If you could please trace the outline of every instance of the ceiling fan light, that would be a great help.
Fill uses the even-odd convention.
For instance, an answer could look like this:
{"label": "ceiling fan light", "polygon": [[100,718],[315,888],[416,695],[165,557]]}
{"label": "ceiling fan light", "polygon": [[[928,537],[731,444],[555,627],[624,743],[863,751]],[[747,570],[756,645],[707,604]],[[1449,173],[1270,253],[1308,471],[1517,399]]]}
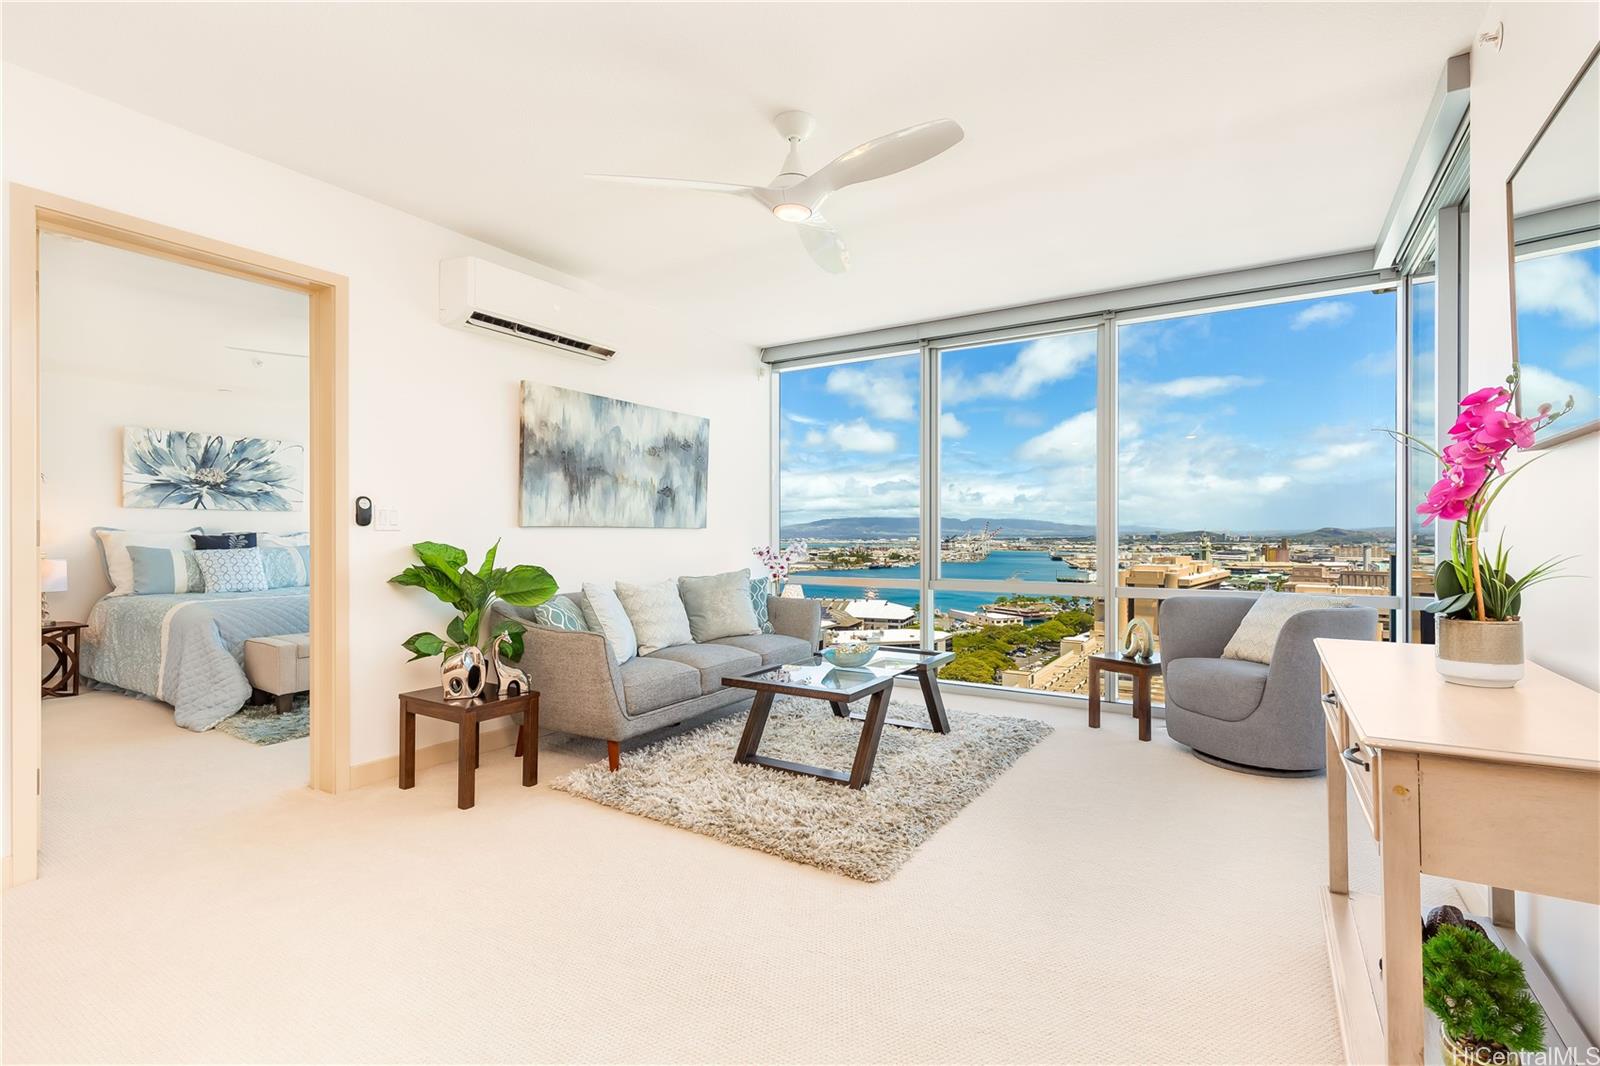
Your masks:
{"label": "ceiling fan light", "polygon": [[798,203],[780,203],[772,208],[772,212],[779,220],[795,223],[804,222],[810,219],[813,213],[808,206]]}

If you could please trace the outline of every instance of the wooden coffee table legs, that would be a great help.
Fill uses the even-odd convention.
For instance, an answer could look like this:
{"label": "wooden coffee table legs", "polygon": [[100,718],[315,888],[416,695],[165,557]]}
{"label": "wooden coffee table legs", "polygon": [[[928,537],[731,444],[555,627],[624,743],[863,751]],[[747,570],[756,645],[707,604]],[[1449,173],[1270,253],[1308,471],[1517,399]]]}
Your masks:
{"label": "wooden coffee table legs", "polygon": [[[906,719],[892,718],[886,720],[886,724],[902,728],[920,729],[948,734],[951,728],[933,669],[926,664],[912,671],[917,677],[922,691],[929,720],[927,724]],[[848,703],[834,703],[834,714],[843,717],[849,717],[857,721],[865,721],[867,714],[851,714]]]}
{"label": "wooden coffee table legs", "polygon": [[[887,716],[891,683],[871,693],[867,711],[861,718],[864,722],[852,767],[848,773],[759,755],[758,750],[775,695],[768,691],[757,691],[735,755],[735,762],[762,766],[844,784],[853,789],[859,789],[869,783]],[[835,716],[850,717],[847,703],[833,702],[832,706]]]}

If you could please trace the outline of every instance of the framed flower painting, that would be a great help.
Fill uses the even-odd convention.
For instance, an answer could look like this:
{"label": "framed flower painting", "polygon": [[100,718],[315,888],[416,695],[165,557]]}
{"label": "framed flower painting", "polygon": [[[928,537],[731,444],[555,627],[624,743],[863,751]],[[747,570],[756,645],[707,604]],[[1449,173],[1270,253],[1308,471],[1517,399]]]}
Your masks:
{"label": "framed flower painting", "polygon": [[232,511],[298,511],[304,508],[304,445],[251,437],[234,438],[218,434],[130,426],[124,428],[122,494],[124,507]]}

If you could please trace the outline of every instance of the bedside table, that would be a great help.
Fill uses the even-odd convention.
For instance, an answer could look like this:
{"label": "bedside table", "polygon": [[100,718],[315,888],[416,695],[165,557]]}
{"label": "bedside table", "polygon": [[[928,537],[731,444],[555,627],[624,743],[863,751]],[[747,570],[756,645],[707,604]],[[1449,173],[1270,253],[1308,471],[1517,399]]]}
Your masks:
{"label": "bedside table", "polygon": [[458,809],[471,809],[475,803],[475,771],[478,765],[479,727],[483,721],[524,713],[517,747],[522,757],[522,785],[529,788],[537,783],[538,735],[538,693],[533,691],[518,695],[502,697],[493,692],[468,700],[445,700],[442,688],[435,687],[399,695],[400,730],[398,786],[402,789],[413,788],[415,781],[416,715],[457,723],[459,736],[458,777]]}
{"label": "bedside table", "polygon": [[41,698],[77,696],[80,690],[80,654],[79,645],[80,633],[88,624],[80,622],[52,621],[41,626],[41,646],[54,652],[55,662],[42,680]]}

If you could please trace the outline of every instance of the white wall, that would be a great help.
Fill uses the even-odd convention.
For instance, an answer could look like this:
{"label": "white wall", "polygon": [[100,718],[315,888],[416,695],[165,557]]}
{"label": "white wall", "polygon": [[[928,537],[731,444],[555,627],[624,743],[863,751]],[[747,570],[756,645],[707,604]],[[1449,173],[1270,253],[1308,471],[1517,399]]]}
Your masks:
{"label": "white wall", "polygon": [[[395,693],[436,682],[435,663],[407,664],[399,642],[415,631],[442,626],[447,610],[422,594],[385,583],[410,561],[409,543],[428,538],[460,544],[475,558],[501,537],[501,561],[544,564],[567,587],[585,580],[642,579],[747,566],[752,546],[766,539],[769,508],[769,392],[755,348],[717,337],[714,323],[696,323],[594,294],[611,313],[603,340],[621,353],[609,365],[443,327],[437,323],[437,270],[441,258],[474,254],[557,281],[574,282],[470,238],[162,123],[19,68],[5,66],[6,169],[10,180],[343,274],[350,278],[350,490],[401,511],[401,533],[352,528],[349,573],[353,762],[367,762],[396,752]],[[527,529],[517,528],[518,382],[525,378],[707,416],[712,420],[709,520],[705,530]],[[446,739],[449,727],[430,722],[421,744]]]}
{"label": "white wall", "polygon": [[141,426],[267,438],[307,445],[309,429],[309,299],[304,295],[65,236],[46,234],[40,249],[40,339],[41,547],[46,556],[68,561],[69,590],[46,595],[55,619],[86,620],[93,603],[110,590],[90,528],[105,525],[135,530],[236,530],[286,533],[308,529],[309,511],[256,512],[123,508],[121,485],[123,428]]}
{"label": "white wall", "polygon": [[[1510,369],[1511,316],[1508,294],[1509,263],[1504,188],[1511,171],[1600,36],[1600,8],[1592,4],[1508,4],[1491,5],[1482,28],[1504,21],[1504,49],[1498,52],[1479,46],[1472,55],[1472,204],[1470,229],[1469,368],[1465,390],[1500,381]],[[1600,519],[1600,437],[1593,434],[1548,451],[1504,493],[1494,509],[1508,543],[1523,566],[1554,555],[1575,555],[1564,579],[1535,587],[1524,598],[1523,616],[1529,659],[1594,688],[1600,686],[1600,548],[1596,548]],[[1520,895],[1517,921],[1592,1039],[1600,1039],[1600,908],[1562,900]]]}

